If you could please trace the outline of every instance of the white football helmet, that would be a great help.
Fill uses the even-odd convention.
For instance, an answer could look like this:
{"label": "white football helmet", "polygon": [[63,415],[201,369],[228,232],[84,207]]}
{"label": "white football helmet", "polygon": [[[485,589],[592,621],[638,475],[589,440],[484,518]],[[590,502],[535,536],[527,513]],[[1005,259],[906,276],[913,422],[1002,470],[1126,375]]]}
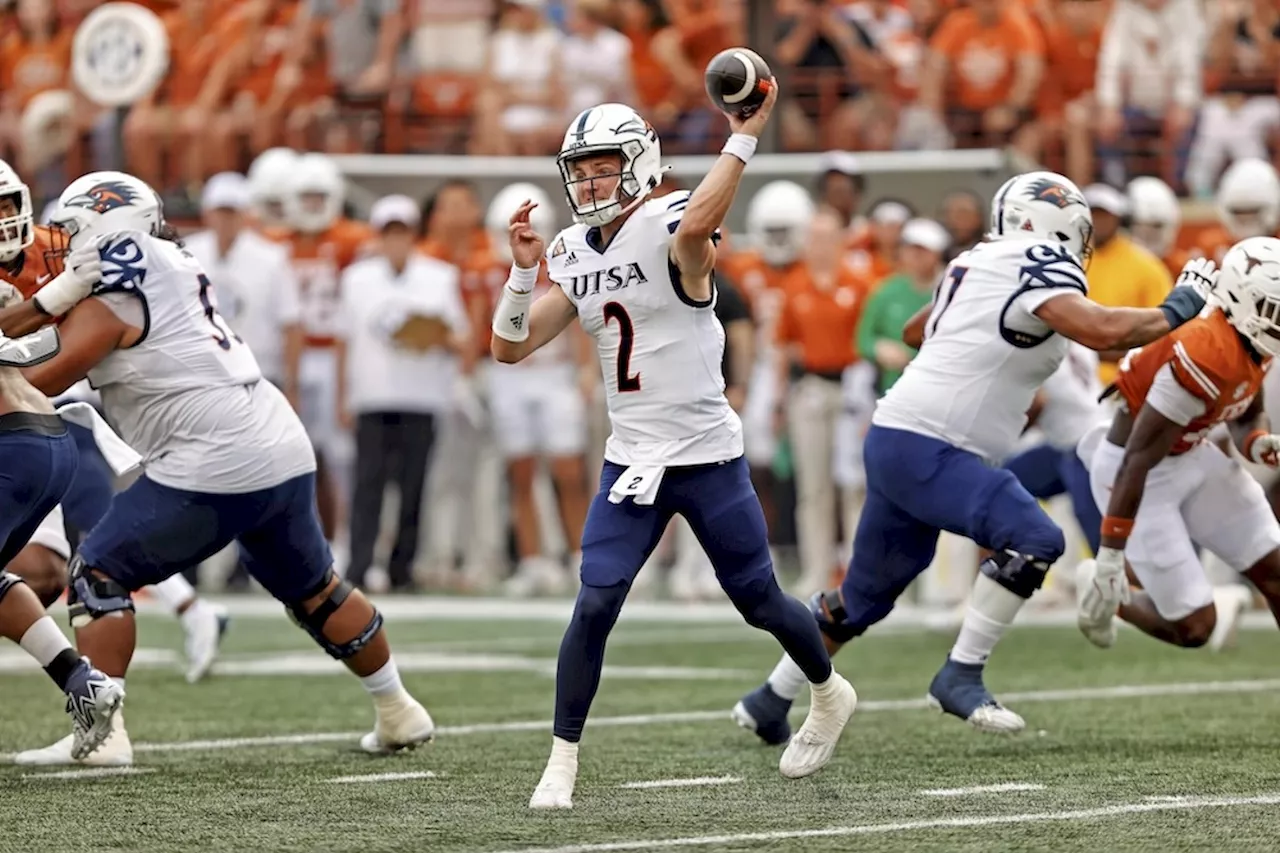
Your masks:
{"label": "white football helmet", "polygon": [[[655,129],[633,109],[623,104],[610,103],[587,109],[574,119],[565,135],[557,160],[569,205],[576,221],[591,226],[601,226],[609,223],[638,206],[659,184],[663,171],[659,141]],[[571,163],[580,158],[619,152],[622,160],[619,187],[607,198],[578,203],[575,191],[578,184],[589,183],[599,176],[574,179]]]}
{"label": "white football helmet", "polygon": [[1165,258],[1173,248],[1181,225],[1181,209],[1175,193],[1165,182],[1156,177],[1144,176],[1132,179],[1127,188],[1130,206],[1130,232],[1132,237],[1159,258]]}
{"label": "white football helmet", "polygon": [[16,172],[8,163],[0,159],[0,199],[11,201],[15,209],[13,213],[0,217],[0,262],[8,262],[16,257],[34,241],[34,213],[29,188],[19,177]]}
{"label": "white football helmet", "polygon": [[[292,167],[286,201],[286,211],[290,225],[301,232],[315,234],[327,230],[341,215],[345,194],[344,180],[335,162],[327,155],[316,153],[306,153],[299,156]],[[323,203],[316,208],[304,203],[303,196],[318,195],[323,196]]]}
{"label": "white football helmet", "polygon": [[156,191],[137,177],[119,171],[103,171],[86,174],[74,181],[63,191],[50,218],[51,226],[62,229],[68,237],[68,250],[73,251],[104,235],[122,231],[135,231],[160,237],[165,229],[162,203]]}
{"label": "white football helmet", "polygon": [[1231,324],[1262,353],[1269,356],[1280,356],[1280,239],[1260,236],[1246,239],[1233,246],[1224,256],[1214,290],[1215,300],[1222,308]]}
{"label": "white football helmet", "polygon": [[288,225],[286,200],[289,193],[293,170],[299,155],[290,148],[276,147],[264,151],[254,159],[247,174],[252,201],[252,209],[255,217],[263,226],[276,227]]}
{"label": "white football helmet", "polygon": [[768,183],[755,193],[748,206],[745,221],[746,229],[752,243],[766,263],[773,267],[784,267],[796,259],[804,243],[805,233],[815,211],[815,205],[808,191],[798,184],[791,181],[780,180]]}
{"label": "white football helmet", "polygon": [[1082,262],[1089,256],[1093,227],[1090,208],[1079,188],[1065,176],[1047,171],[1036,171],[1018,175],[1008,180],[992,198],[989,240],[1039,238],[1064,244]]}
{"label": "white football helmet", "polygon": [[548,194],[535,184],[521,182],[508,185],[495,195],[486,212],[485,227],[490,236],[491,245],[494,252],[505,264],[512,261],[508,236],[508,228],[511,216],[526,199],[537,204],[530,214],[530,226],[546,240],[550,240],[556,230],[555,216],[552,211]]}
{"label": "white football helmet", "polygon": [[1280,224],[1280,177],[1270,163],[1255,157],[1236,160],[1224,173],[1219,186],[1217,197],[1218,213],[1223,224],[1235,239],[1242,240],[1251,237],[1273,235]]}

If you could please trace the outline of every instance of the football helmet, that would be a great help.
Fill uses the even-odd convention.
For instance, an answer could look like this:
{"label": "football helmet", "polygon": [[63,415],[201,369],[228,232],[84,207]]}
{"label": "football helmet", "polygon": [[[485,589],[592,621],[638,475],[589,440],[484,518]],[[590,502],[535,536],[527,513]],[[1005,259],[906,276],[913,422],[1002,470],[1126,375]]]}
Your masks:
{"label": "football helmet", "polygon": [[289,193],[294,168],[299,156],[296,152],[289,148],[277,147],[265,151],[254,159],[247,174],[252,202],[252,210],[255,217],[262,225],[269,227],[282,227],[288,225],[286,199]]}
{"label": "football helmet", "polygon": [[[663,171],[659,140],[654,128],[632,108],[622,104],[610,103],[583,110],[571,123],[565,135],[557,160],[568,202],[576,221],[591,226],[606,225],[641,204],[660,182]],[[579,184],[589,183],[604,176],[574,177],[572,165],[575,160],[590,156],[617,152],[621,157],[621,168],[617,188],[606,198],[598,198],[579,203],[576,191]]]}
{"label": "football helmet", "polygon": [[1159,178],[1145,176],[1132,179],[1127,188],[1130,206],[1130,233],[1135,240],[1160,258],[1165,258],[1173,248],[1181,223],[1181,209],[1174,191]]}
{"label": "football helmet", "polygon": [[530,212],[530,225],[545,240],[550,240],[556,231],[555,217],[550,205],[550,198],[546,192],[533,183],[521,182],[508,185],[498,192],[488,206],[485,218],[485,224],[494,253],[507,264],[512,261],[508,236],[508,228],[511,216],[526,199],[538,205]]}
{"label": "football helmet", "polygon": [[14,211],[0,217],[0,262],[8,262],[23,252],[34,241],[34,213],[29,188],[19,177],[16,172],[8,163],[0,159],[0,199],[11,201]]}
{"label": "football helmet", "polygon": [[1270,163],[1255,157],[1236,160],[1224,173],[1219,186],[1217,201],[1219,217],[1234,239],[1239,240],[1260,236],[1273,236],[1280,223],[1280,177]]}
{"label": "football helmet", "polygon": [[50,225],[66,234],[67,251],[74,251],[103,235],[124,231],[134,231],[160,237],[166,229],[161,200],[155,190],[137,177],[119,171],[103,171],[86,174],[74,181],[63,191],[50,218]]}
{"label": "football helmet", "polygon": [[1037,238],[1064,244],[1068,250],[1083,262],[1090,253],[1093,226],[1090,208],[1079,188],[1065,176],[1047,171],[1035,171],[1011,177],[996,193],[992,201],[989,240],[1003,240]]}
{"label": "football helmet", "polygon": [[746,214],[745,224],[750,241],[767,264],[773,267],[783,267],[795,260],[803,246],[806,230],[814,214],[815,206],[810,194],[800,185],[790,181],[780,180],[768,183],[755,193],[750,202]]}
{"label": "football helmet", "polygon": [[1280,239],[1259,236],[1246,239],[1233,246],[1224,256],[1215,286],[1215,300],[1222,308],[1229,322],[1262,353],[1269,356],[1280,356]]}
{"label": "football helmet", "polygon": [[[316,234],[325,231],[337,221],[341,214],[345,197],[345,182],[336,164],[328,155],[316,153],[306,153],[299,156],[291,168],[288,190],[286,196],[286,213],[291,226],[304,233]],[[321,196],[324,200],[318,205],[304,201],[304,196]]]}

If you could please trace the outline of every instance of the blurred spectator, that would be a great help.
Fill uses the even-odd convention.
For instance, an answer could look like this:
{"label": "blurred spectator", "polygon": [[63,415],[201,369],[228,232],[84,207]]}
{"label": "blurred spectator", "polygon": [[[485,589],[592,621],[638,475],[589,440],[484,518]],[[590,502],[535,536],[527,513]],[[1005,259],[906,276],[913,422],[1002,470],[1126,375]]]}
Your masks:
{"label": "blurred spectator", "polygon": [[1097,128],[1105,181],[1122,186],[1131,175],[1159,173],[1174,187],[1180,184],[1196,111],[1202,96],[1201,45],[1207,35],[1198,0],[1116,0],[1105,30],[1097,69],[1096,96],[1099,108]]}
{"label": "blurred spectator", "polygon": [[846,258],[854,270],[867,281],[878,284],[896,269],[898,248],[902,227],[915,215],[910,206],[900,200],[882,199],[873,204],[867,218],[868,226],[861,238],[857,240]]}
{"label": "blurred spectator", "polygon": [[951,237],[951,243],[946,252],[944,258],[948,262],[962,252],[971,248],[983,239],[987,226],[987,211],[984,201],[974,192],[967,190],[954,190],[945,197],[940,209],[941,222]]}
{"label": "blurred spectator", "polygon": [[908,320],[929,303],[944,268],[943,256],[950,243],[950,236],[941,225],[929,219],[913,219],[903,226],[898,260],[899,272],[881,283],[868,299],[858,325],[857,342],[859,356],[877,367],[876,395],[883,395],[899,377],[916,352],[902,341],[902,332]]}
{"label": "blurred spectator", "polygon": [[15,29],[0,39],[0,157],[13,161],[19,172],[29,176],[42,165],[38,151],[23,144],[24,130],[30,119],[24,120],[24,113],[36,98],[43,93],[64,89],[68,84],[72,31],[59,26],[53,0],[20,0],[16,5]]}
{"label": "blurred spectator", "polygon": [[416,202],[404,196],[386,196],[373,205],[369,223],[378,233],[376,254],[347,267],[342,276],[343,340],[339,348],[339,416],[349,430],[354,424],[356,447],[356,480],[351,508],[350,561],[346,576],[361,587],[373,559],[386,486],[395,483],[399,494],[399,520],[387,571],[393,592],[413,589],[412,566],[417,549],[423,490],[440,417],[452,407],[459,353],[467,349],[468,324],[453,267],[413,251],[420,217]]}
{"label": "blurred spectator", "polygon": [[790,150],[811,150],[817,146],[860,148],[859,137],[862,116],[870,105],[862,99],[864,88],[876,84],[888,67],[876,53],[872,41],[861,28],[843,15],[839,6],[832,0],[788,0],[778,5],[779,21],[775,54],[780,65],[788,72],[789,95],[779,106],[783,147]]}
{"label": "blurred spectator", "polygon": [[857,27],[868,36],[876,54],[883,59],[888,79],[880,82],[864,117],[861,135],[864,148],[871,150],[888,150],[896,147],[911,148],[916,142],[909,138],[913,130],[899,124],[899,105],[909,104],[915,100],[925,55],[928,36],[938,16],[937,0],[913,0],[909,7],[893,0],[857,0],[844,6],[844,12]]}
{"label": "blurred spectator", "polygon": [[840,517],[846,536],[851,538],[856,520],[856,496],[845,490],[838,507],[833,465],[836,422],[843,408],[842,382],[844,371],[859,360],[854,346],[858,322],[869,288],[844,262],[845,234],[839,214],[823,208],[811,220],[801,264],[786,277],[783,287],[785,294],[777,334],[780,350],[780,383],[791,388],[785,407],[795,470],[797,496],[796,519],[802,574],[801,586],[821,589],[840,566],[840,544],[835,521]]}
{"label": "blurred spectator", "polygon": [[[200,263],[213,285],[217,308],[237,335],[251,348],[266,378],[282,389],[296,410],[299,400],[295,379],[304,343],[298,282],[290,265],[287,248],[260,235],[249,223],[248,215],[252,200],[247,179],[236,173],[219,173],[206,182],[200,202],[205,229],[183,239],[187,249]],[[286,371],[286,362],[295,366]]]}
{"label": "blurred spectator", "polygon": [[[1093,217],[1093,253],[1086,267],[1090,299],[1105,306],[1147,308],[1159,306],[1173,286],[1173,279],[1162,261],[1123,232],[1120,228],[1130,215],[1128,199],[1123,192],[1105,184],[1094,184],[1085,188],[1083,192]],[[1117,364],[1127,352],[1123,350],[1099,352],[1099,376],[1104,386],[1112,383],[1118,370]]]}
{"label": "blurred spectator", "polygon": [[1052,15],[1043,22],[1047,55],[1047,65],[1038,100],[1038,148],[1055,155],[1060,142],[1064,164],[1060,167],[1068,177],[1081,186],[1093,181],[1093,127],[1095,116],[1094,89],[1097,63],[1107,11],[1106,4],[1090,0],[1056,0],[1048,5]]}
{"label": "blurred spectator", "polygon": [[[682,111],[682,96],[675,82],[678,75],[686,79],[698,76],[681,51],[677,35],[662,9],[660,0],[617,0],[619,29],[630,41],[630,74],[637,100],[636,107],[661,134],[674,126]],[[673,59],[676,65],[684,65],[677,71],[669,66]]]}
{"label": "blurred spectator", "polygon": [[489,238],[482,226],[482,210],[475,186],[462,178],[447,181],[439,187],[425,206],[423,213],[425,236],[419,248],[425,254],[456,266],[460,274],[460,290],[468,308],[468,314],[472,324],[490,322],[489,277],[493,263]]}
{"label": "blurred spectator", "polygon": [[949,11],[930,43],[930,56],[920,89],[920,104],[937,119],[944,116],[960,147],[1000,147],[1011,142],[1029,156],[1034,157],[1034,140],[1022,133],[1031,118],[1031,108],[1044,72],[1044,40],[1030,17],[1014,0],[973,0],[966,6]]}
{"label": "blurred spectator", "polygon": [[1157,177],[1141,176],[1131,181],[1127,188],[1130,214],[1129,233],[1134,240],[1162,260],[1175,279],[1189,258],[1189,253],[1176,245],[1181,223],[1181,207],[1172,189]]}
{"label": "blurred spectator", "polygon": [[1268,143],[1280,126],[1280,100],[1276,96],[1277,76],[1280,72],[1280,7],[1272,0],[1224,0],[1216,5],[1217,18],[1209,45],[1206,70],[1214,94],[1207,98],[1201,110],[1196,137],[1189,157],[1186,180],[1189,191],[1201,197],[1210,197],[1223,170],[1234,160],[1251,157],[1269,159]]}
{"label": "blurred spectator", "polygon": [[635,103],[631,75],[631,42],[627,37],[608,26],[611,8],[608,0],[573,0],[569,12],[569,33],[562,43],[562,71],[567,91],[567,108],[562,118],[566,126],[579,112],[602,103]]}
{"label": "blurred spectator", "polygon": [[477,122],[473,139],[473,154],[524,155],[546,154],[557,149],[564,130],[562,119],[566,84],[562,70],[561,51],[562,34],[545,19],[545,0],[505,0],[497,28],[489,40],[489,58],[477,105]]}
{"label": "blurred spectator", "polygon": [[857,158],[848,152],[840,151],[829,151],[823,156],[817,181],[816,194],[818,202],[837,214],[844,228],[847,241],[854,245],[865,238],[866,221],[859,216],[863,192],[865,188],[865,179],[858,167]]}

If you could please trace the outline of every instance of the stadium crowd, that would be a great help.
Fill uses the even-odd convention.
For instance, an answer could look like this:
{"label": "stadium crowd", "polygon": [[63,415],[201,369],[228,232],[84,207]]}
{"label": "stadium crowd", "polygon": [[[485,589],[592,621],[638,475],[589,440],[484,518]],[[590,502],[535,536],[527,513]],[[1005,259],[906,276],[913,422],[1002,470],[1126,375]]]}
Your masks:
{"label": "stadium crowd", "polygon": [[[733,0],[148,0],[168,28],[172,58],[162,87],[125,113],[95,108],[73,90],[68,69],[74,26],[98,3],[82,0],[0,0],[0,149],[43,201],[85,170],[118,164],[164,191],[169,209],[187,212],[227,315],[296,405],[327,410],[307,423],[329,467],[320,510],[360,584],[373,562],[382,490],[394,482],[402,498],[388,572],[392,586],[487,589],[503,579],[519,594],[567,589],[589,490],[608,429],[598,371],[572,349],[513,377],[487,361],[491,301],[506,277],[505,217],[520,199],[485,200],[464,180],[441,183],[427,201],[384,197],[364,224],[342,218],[342,177],[323,154],[294,159],[278,150],[338,153],[551,154],[568,120],[585,106],[613,100],[634,104],[659,130],[665,154],[718,151],[725,130],[703,91],[702,68],[720,49],[745,42],[759,8]],[[1271,165],[1280,123],[1280,3],[1275,0],[780,0],[763,14],[774,40],[762,52],[784,80],[777,145],[781,151],[830,151],[809,187],[775,181],[749,200],[746,234],[730,235],[718,271],[729,399],[744,417],[751,466],[777,543],[798,542],[801,588],[817,589],[842,565],[859,502],[858,436],[875,401],[914,354],[898,338],[904,320],[926,303],[947,261],[983,236],[987,201],[962,187],[944,189],[932,211],[892,198],[868,198],[854,151],[1007,146],[1085,185],[1096,228],[1090,295],[1107,305],[1158,306],[1190,254],[1216,255],[1245,233],[1273,233],[1280,224],[1280,181]],[[352,288],[389,287],[411,259],[429,305],[394,317],[362,322]],[[717,594],[709,566],[686,528],[673,530],[670,590],[682,598]],[[511,410],[512,386],[549,387],[558,382],[573,392],[544,405],[570,418]],[[256,219],[270,238],[293,246],[290,271],[267,276],[268,241],[232,255]],[[1220,222],[1182,228],[1178,198],[1217,196]],[[548,433],[533,447],[509,438],[532,418]],[[548,201],[547,237],[568,223],[558,199]],[[263,298],[263,289],[292,278],[296,299]],[[427,530],[419,528],[414,492],[426,492]],[[1100,379],[1110,381],[1120,354],[1105,354]],[[357,258],[389,259],[394,276]]]}

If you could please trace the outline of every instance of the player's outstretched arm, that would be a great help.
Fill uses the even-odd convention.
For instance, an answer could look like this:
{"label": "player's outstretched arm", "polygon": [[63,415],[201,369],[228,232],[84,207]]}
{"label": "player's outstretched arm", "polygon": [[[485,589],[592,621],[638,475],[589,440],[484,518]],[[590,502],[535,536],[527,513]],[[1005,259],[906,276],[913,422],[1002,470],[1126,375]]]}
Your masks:
{"label": "player's outstretched arm", "polygon": [[108,243],[112,237],[108,235],[72,252],[65,262],[63,272],[39,289],[32,298],[0,309],[0,333],[9,338],[20,337],[34,332],[66,313],[89,295],[93,287],[101,278],[101,262],[99,247]]}
{"label": "player's outstretched arm", "polygon": [[511,322],[502,320],[505,300],[501,301],[494,319],[491,353],[498,362],[511,364],[519,362],[556,337],[566,329],[576,316],[576,309],[572,302],[558,286],[554,286],[528,307],[523,322],[525,337],[516,341],[507,336],[514,333]]}
{"label": "player's outstretched arm", "polygon": [[557,285],[535,301],[533,295],[545,250],[545,241],[531,226],[529,217],[536,204],[527,199],[510,217],[508,234],[513,262],[509,277],[502,290],[492,321],[491,355],[501,363],[516,363],[553,339],[565,329],[576,315],[576,307]]}
{"label": "player's outstretched arm", "polygon": [[681,273],[682,284],[687,295],[695,301],[708,301],[712,296],[710,274],[716,261],[716,250],[712,239],[732,204],[746,164],[754,153],[759,136],[766,124],[778,96],[777,82],[773,79],[771,88],[762,104],[750,117],[745,119],[726,111],[732,134],[714,165],[692,193],[674,235],[671,250],[672,260]]}
{"label": "player's outstretched arm", "polygon": [[61,349],[58,355],[48,361],[23,371],[25,378],[45,395],[52,397],[64,392],[75,383],[85,378],[89,371],[116,349],[135,342],[141,332],[122,321],[109,306],[98,298],[85,300],[71,309],[59,327]]}

